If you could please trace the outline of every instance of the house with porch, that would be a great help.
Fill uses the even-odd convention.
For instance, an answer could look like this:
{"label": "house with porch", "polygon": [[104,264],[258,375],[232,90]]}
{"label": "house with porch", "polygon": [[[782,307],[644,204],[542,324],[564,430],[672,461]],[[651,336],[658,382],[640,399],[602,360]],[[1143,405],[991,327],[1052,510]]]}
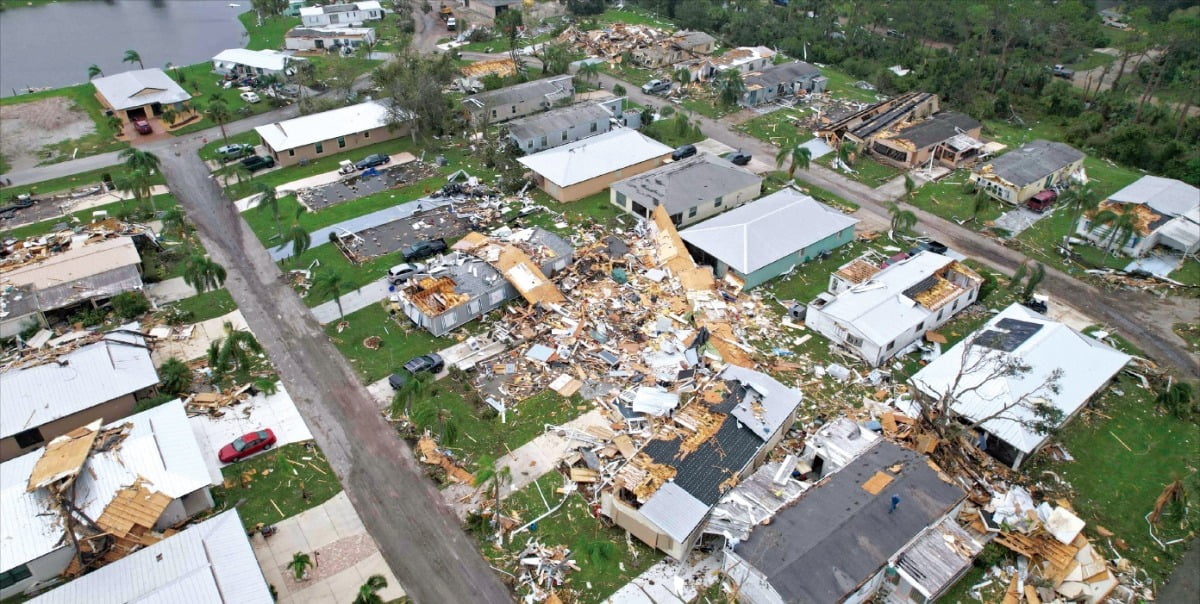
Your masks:
{"label": "house with porch", "polygon": [[676,226],[693,224],[732,208],[736,208],[756,198],[761,192],[762,178],[746,169],[712,154],[702,153],[687,159],[673,162],[613,184],[610,190],[610,202],[630,214],[648,220],[656,207],[663,206]]}
{"label": "house with porch", "polygon": [[213,72],[226,76],[272,76],[281,77],[285,76],[290,62],[305,59],[298,57],[294,57],[290,54],[274,50],[251,50],[242,48],[226,49],[212,58]]}
{"label": "house with porch", "polygon": [[788,273],[796,267],[853,241],[855,226],[859,221],[789,187],[680,231],[680,235],[696,262],[713,266],[715,275],[719,278],[731,275],[749,289]]}
{"label": "house with porch", "polygon": [[1020,205],[1041,191],[1060,185],[1066,185],[1082,169],[1085,154],[1063,143],[1038,139],[1028,142],[1017,148],[975,168],[969,178],[989,196],[1009,204]]}
{"label": "house with porch", "polygon": [[165,109],[169,109],[181,116],[188,111],[186,104],[192,96],[161,69],[151,68],[124,72],[114,75],[95,78],[91,82],[96,92],[96,97],[104,108],[127,123],[142,119],[149,120],[160,117]]}
{"label": "house with porch", "polygon": [[871,155],[883,163],[907,170],[928,165],[932,162],[952,169],[976,159],[984,144],[979,140],[982,126],[979,121],[958,112],[944,111],[921,120],[880,131],[869,139],[867,148]]}
{"label": "house with porch", "polygon": [[818,68],[805,62],[796,61],[767,67],[759,71],[749,72],[744,77],[745,91],[738,104],[744,107],[752,107],[809,93],[820,93],[826,89],[828,79],[822,76]]}
{"label": "house with porch", "polygon": [[261,142],[279,165],[287,166],[373,144],[395,139],[408,134],[410,126],[408,119],[398,122],[396,112],[382,101],[368,101],[358,104],[256,127],[255,132],[259,135]]}
{"label": "house with porch", "polygon": [[1121,251],[1131,256],[1142,257],[1158,248],[1174,255],[1195,255],[1200,249],[1200,189],[1182,181],[1150,175],[1146,175],[1108,197],[1096,210],[1081,217],[1075,233],[1103,246],[1107,246],[1112,235],[1112,225],[1093,224],[1096,214],[1106,209],[1119,214],[1131,212],[1135,215],[1133,229],[1124,240]]}
{"label": "house with porch", "polygon": [[356,2],[327,4],[322,6],[304,7],[299,9],[302,27],[320,27],[354,25],[358,25],[368,21],[380,20],[384,18],[385,14],[380,2],[373,0]]}
{"label": "house with porch", "polygon": [[325,27],[297,27],[290,30],[285,34],[284,44],[286,49],[300,51],[340,51],[344,49],[355,49],[365,45],[373,45],[377,39],[374,28],[338,26],[327,26]]}

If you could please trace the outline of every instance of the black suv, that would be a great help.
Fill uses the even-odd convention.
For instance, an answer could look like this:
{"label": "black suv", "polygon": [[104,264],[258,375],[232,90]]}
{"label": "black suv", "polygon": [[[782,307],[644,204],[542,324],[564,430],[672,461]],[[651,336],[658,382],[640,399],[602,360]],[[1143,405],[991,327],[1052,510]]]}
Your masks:
{"label": "black suv", "polygon": [[444,362],[440,355],[433,353],[428,354],[416,357],[410,360],[403,366],[405,370],[414,375],[421,372],[428,372],[434,374],[440,373],[444,367]]}
{"label": "black suv", "polygon": [[267,156],[262,156],[254,155],[241,160],[241,165],[251,172],[257,171],[261,169],[269,168],[275,166],[275,161],[273,157]]}
{"label": "black suv", "polygon": [[411,261],[435,255],[448,249],[446,242],[442,239],[436,239],[432,240],[422,241],[405,248],[402,252],[406,261]]}
{"label": "black suv", "polygon": [[690,143],[679,147],[672,153],[672,160],[678,161],[696,155],[697,151],[696,147]]}

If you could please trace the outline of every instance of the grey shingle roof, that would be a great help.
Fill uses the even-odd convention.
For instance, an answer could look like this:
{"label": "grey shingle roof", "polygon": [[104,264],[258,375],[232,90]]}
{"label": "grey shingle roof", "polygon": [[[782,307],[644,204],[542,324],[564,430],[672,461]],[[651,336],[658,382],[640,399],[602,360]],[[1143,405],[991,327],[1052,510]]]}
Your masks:
{"label": "grey shingle roof", "polygon": [[807,77],[820,75],[820,70],[813,65],[800,61],[771,66],[755,75],[747,76],[744,83],[748,86],[757,85],[767,88],[783,83]]}
{"label": "grey shingle roof", "polygon": [[464,101],[469,103],[473,101],[486,108],[490,108],[559,94],[564,90],[572,87],[573,76],[556,76],[523,83],[491,91],[481,93],[467,97]]}
{"label": "grey shingle roof", "polygon": [[[886,564],[889,557],[896,553],[923,530],[950,511],[965,496],[961,489],[940,479],[920,454],[882,440],[817,487],[811,489],[796,502],[776,515],[768,525],[755,527],[749,539],[735,546],[735,553],[765,576],[786,602],[835,602],[853,591]],[[887,474],[893,478],[878,494],[871,494],[862,487],[877,471]],[[900,504],[893,514],[887,513],[893,494],[901,496]],[[898,463],[903,465],[897,475],[888,470]]]}
{"label": "grey shingle roof", "polygon": [[1031,141],[1012,151],[998,157],[990,162],[993,174],[1018,186],[1023,186],[1033,183],[1062,168],[1085,157],[1083,153],[1063,143],[1043,140]]}
{"label": "grey shingle roof", "polygon": [[669,214],[682,212],[717,197],[735,192],[762,181],[760,177],[721,158],[705,153],[680,161],[671,163],[647,172],[613,184],[612,189],[649,206],[664,205]]}
{"label": "grey shingle roof", "polygon": [[909,140],[916,148],[921,149],[934,145],[949,139],[960,133],[980,127],[980,122],[964,114],[950,111],[945,111],[937,114],[925,120],[903,129],[898,132],[895,138]]}
{"label": "grey shingle roof", "polygon": [[593,103],[584,103],[552,110],[536,115],[514,120],[508,124],[508,129],[511,134],[519,139],[535,138],[568,129],[573,126],[611,117],[611,113],[601,105]]}

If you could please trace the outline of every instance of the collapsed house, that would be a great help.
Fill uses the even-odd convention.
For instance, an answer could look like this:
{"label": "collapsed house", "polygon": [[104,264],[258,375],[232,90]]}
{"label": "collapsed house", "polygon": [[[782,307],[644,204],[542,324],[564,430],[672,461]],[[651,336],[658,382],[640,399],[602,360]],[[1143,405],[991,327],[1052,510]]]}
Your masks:
{"label": "collapsed house", "polygon": [[119,559],[136,550],[159,542],[161,533],[214,506],[209,488],[220,479],[211,475],[181,402],[175,400],[102,427],[100,419],[49,441],[45,449],[0,463],[0,570],[10,581],[0,592],[2,598],[43,588],[62,576],[73,577]]}
{"label": "collapsed house", "polygon": [[478,233],[471,233],[455,244],[453,253],[443,257],[440,264],[430,266],[426,272],[417,275],[392,296],[392,308],[436,336],[441,336],[464,324],[480,317],[519,296],[531,304],[560,302],[563,298],[550,279],[573,262],[574,251],[570,243],[543,228],[516,230],[504,229],[488,237]]}
{"label": "collapsed house", "polygon": [[46,325],[45,313],[66,309],[83,304],[96,305],[120,293],[142,289],[141,258],[132,237],[126,236],[109,237],[96,231],[76,235],[68,230],[41,238],[17,242],[0,269],[0,337],[12,337],[33,323]]}
{"label": "collapsed house", "polygon": [[830,425],[847,432],[838,438],[863,443],[844,466],[823,475],[808,467],[816,482],[795,499],[751,529],[748,539],[732,539],[724,550],[723,568],[742,602],[755,603],[802,602],[865,602],[883,592],[890,602],[923,602],[936,597],[967,571],[983,544],[957,526],[954,519],[966,493],[920,454],[869,434],[851,421],[843,420]]}
{"label": "collapsed house", "polygon": [[732,49],[718,57],[712,57],[706,60],[706,70],[699,79],[710,79],[718,73],[730,70],[735,70],[743,74],[765,70],[771,65],[777,53],[773,49],[763,46],[755,47],[740,47]]}
{"label": "collapsed house", "polygon": [[852,142],[862,149],[870,149],[869,142],[881,134],[895,129],[899,126],[911,122],[917,122],[939,112],[939,98],[936,94],[913,91],[873,104],[830,123],[822,125],[818,130],[818,135],[835,147],[845,141]]}
{"label": "collapsed house", "polygon": [[1003,202],[1016,205],[1023,203],[1041,191],[1060,185],[1065,185],[1083,169],[1085,154],[1063,143],[1038,139],[1031,141],[974,169],[969,179],[988,195]]}
{"label": "collapsed house", "polygon": [[802,61],[795,61],[787,63],[769,66],[759,71],[749,72],[743,77],[745,90],[739,102],[742,107],[752,107],[778,101],[790,101],[793,97],[824,92],[829,79],[821,75],[819,68]]}
{"label": "collapsed house", "polygon": [[645,172],[661,165],[672,152],[671,148],[632,129],[618,128],[609,132],[519,158],[518,161],[532,171],[534,184],[556,200],[562,202],[575,201],[602,191],[616,181]]}
{"label": "collapsed house", "polygon": [[[1054,423],[1054,428],[1062,426],[1078,413],[1096,393],[1102,390],[1129,361],[1130,357],[1075,330],[1018,304],[1013,304],[992,318],[982,327],[921,369],[910,380],[918,395],[933,401],[952,400],[950,408],[968,423],[981,422],[980,448],[1015,469],[1050,439],[1049,431],[1042,432],[1035,424],[1041,421],[1035,411],[1038,406],[1048,405],[1061,413],[1061,419]],[[1014,364],[1027,370],[1013,370]]]}
{"label": "collapsed house", "polygon": [[614,127],[614,121],[622,120],[624,96],[600,102],[582,103],[550,110],[546,112],[511,121],[505,127],[509,142],[525,153],[533,153],[537,152],[608,132]]}
{"label": "collapsed house", "polygon": [[805,319],[807,326],[829,339],[832,344],[848,349],[875,368],[950,319],[975,301],[983,280],[977,273],[957,260],[927,250],[881,268],[862,257],[842,266],[830,276],[829,290],[807,304]]}
{"label": "collapsed house", "polygon": [[676,410],[679,396],[651,396],[654,402],[644,403],[634,400],[634,410],[661,416],[671,414],[650,439],[619,471],[611,490],[601,494],[600,512],[646,544],[682,560],[700,538],[706,517],[724,494],[758,466],[791,426],[802,395],[798,390],[787,388],[766,374],[731,365],[702,387]]}
{"label": "collapsed house", "polygon": [[365,45],[370,46],[376,43],[376,33],[374,29],[369,27],[356,27],[333,25],[319,27],[295,27],[286,32],[284,39],[284,46],[286,50],[305,51],[347,52],[342,49],[355,49]]}
{"label": "collapsed house", "polygon": [[612,184],[610,188],[610,202],[628,213],[643,219],[649,219],[655,208],[664,207],[677,227],[698,222],[721,212],[738,207],[756,198],[761,192],[763,179],[750,171],[712,154],[702,153],[692,157],[667,164]]}
{"label": "collapsed house", "polygon": [[622,61],[627,55],[632,63],[643,68],[656,69],[665,67],[684,61],[705,57],[715,51],[716,41],[710,34],[697,31],[682,31],[672,34],[650,26],[615,23],[604,29],[583,31],[570,26],[557,38],[557,42],[569,44],[589,55],[615,62]]}
{"label": "collapsed house", "polygon": [[903,169],[909,169],[935,163],[952,169],[976,159],[984,144],[979,140],[982,128],[981,123],[967,115],[950,111],[944,111],[933,115],[926,119],[885,129],[874,136],[867,148],[871,154],[881,162]]}
{"label": "collapsed house", "polygon": [[1114,193],[1095,211],[1080,218],[1075,233],[1099,244],[1107,244],[1114,234],[1112,225],[1093,224],[1097,213],[1106,209],[1117,213],[1132,212],[1136,215],[1134,230],[1121,246],[1121,251],[1132,256],[1143,256],[1159,247],[1187,255],[1192,255],[1200,251],[1200,189],[1178,180],[1148,175]]}
{"label": "collapsed house", "polygon": [[470,122],[478,127],[484,124],[495,124],[537,113],[571,100],[576,94],[572,75],[566,75],[543,78],[469,96],[462,100],[464,110]]}
{"label": "collapsed house", "polygon": [[30,351],[0,371],[0,454],[0,461],[7,461],[77,428],[102,418],[112,421],[133,415],[138,400],[153,395],[159,380],[146,340],[135,331],[136,324],[109,333],[75,332],[53,340],[32,342]]}
{"label": "collapsed house", "polygon": [[274,599],[244,529],[238,512],[236,508],[196,524],[165,539],[135,552],[116,562],[30,600],[39,604],[75,604],[86,601],[101,604],[121,604],[129,602],[236,602],[240,604],[271,604]]}
{"label": "collapsed house", "polygon": [[713,266],[715,274],[719,279],[730,275],[739,280],[744,288],[752,288],[789,272],[797,266],[853,241],[855,225],[860,221],[793,189],[782,189],[775,193],[679,232],[692,255],[701,263]]}

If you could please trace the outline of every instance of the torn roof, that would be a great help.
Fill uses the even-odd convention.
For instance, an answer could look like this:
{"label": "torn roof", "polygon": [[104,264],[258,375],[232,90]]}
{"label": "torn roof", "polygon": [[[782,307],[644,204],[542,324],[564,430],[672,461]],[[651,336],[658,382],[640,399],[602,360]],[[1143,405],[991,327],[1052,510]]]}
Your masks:
{"label": "torn roof", "polygon": [[1017,148],[994,159],[976,170],[981,174],[991,174],[1020,188],[1036,182],[1084,158],[1085,154],[1063,143],[1038,139],[1026,143]]}
{"label": "torn roof", "polygon": [[[939,398],[950,389],[955,389],[953,411],[972,421],[993,418],[983,423],[983,429],[1023,452],[1032,452],[1049,437],[1021,423],[1035,419],[1027,404],[1014,404],[1024,396],[1029,403],[1043,402],[1063,411],[1064,421],[1075,413],[1128,363],[1130,357],[1073,329],[1017,304],[1013,304],[991,319],[971,337],[964,339],[918,372],[911,379],[912,386],[929,396]],[[995,377],[997,364],[1010,355],[1032,369],[1026,373]],[[1062,370],[1056,393],[1043,385],[1055,370]]]}
{"label": "torn roof", "polygon": [[[466,253],[479,258],[493,267],[531,304],[546,303],[565,303],[566,299],[554,284],[524,249],[515,243],[502,242],[477,232],[471,232],[453,245],[452,249]],[[524,241],[530,241],[537,231],[544,231],[537,236],[544,254],[551,258],[558,257],[563,251],[545,243],[551,238],[562,239],[541,229],[534,229],[533,232],[523,237]],[[568,243],[565,248],[571,249]]]}
{"label": "torn roof", "polygon": [[45,593],[30,601],[40,604],[75,604],[82,602],[101,604],[204,602],[235,602],[239,604],[272,604],[273,598],[245,532],[238,511],[234,509],[207,519],[155,544],[134,552],[115,562]]}
{"label": "torn roof", "polygon": [[1186,215],[1200,206],[1200,189],[1187,183],[1178,180],[1150,175],[1146,175],[1109,196],[1108,200],[1114,202],[1147,205],[1160,214],[1173,217]]}
{"label": "torn roof", "polygon": [[544,99],[551,103],[560,98],[570,98],[570,94],[573,89],[573,75],[563,75],[539,79],[473,95],[465,98],[463,102],[469,106],[484,108],[492,108],[540,99]]}
{"label": "torn roof", "polygon": [[[754,528],[749,539],[734,546],[736,555],[764,575],[783,600],[789,602],[837,602],[855,590],[888,563],[889,559],[926,528],[949,513],[966,495],[959,487],[943,480],[921,454],[881,440],[845,467],[803,494],[800,499],[774,516],[769,524]],[[879,472],[891,478],[882,489],[873,494],[864,487],[865,481]],[[901,497],[895,513],[888,514],[892,495]]]}
{"label": "torn roof", "polygon": [[731,411],[732,415],[766,441],[776,433],[787,421],[802,399],[802,394],[798,389],[788,388],[769,375],[730,364],[720,373],[723,379],[737,381],[747,388],[746,394]]}
{"label": "torn roof", "polygon": [[[176,499],[211,485],[212,479],[181,402],[176,400],[108,425],[105,429],[119,428],[129,423],[128,435],[105,451],[92,451],[74,485],[74,502],[90,518],[99,519],[119,491],[141,480],[148,488]],[[0,559],[1,571],[32,561],[63,546],[64,529],[45,489],[27,492],[29,479],[43,452],[35,451],[0,464]]]}
{"label": "torn roof", "polygon": [[747,169],[735,165],[724,159],[710,153],[702,153],[680,161],[672,162],[612,184],[612,189],[647,207],[664,206],[670,214],[677,214],[727,195],[733,195],[749,187],[755,187],[755,195],[761,190],[762,178]]}
{"label": "torn roof", "polygon": [[57,482],[74,480],[82,470],[97,437],[102,420],[98,419],[84,427],[78,428],[53,439],[43,448],[29,476],[26,492],[31,492]]}
{"label": "torn roof", "polygon": [[939,523],[926,529],[922,534],[897,555],[893,566],[906,576],[911,584],[927,598],[934,599],[952,585],[972,563],[975,557],[983,548],[983,544],[973,538],[951,518],[945,518]]}
{"label": "torn roof", "polygon": [[4,404],[0,406],[0,438],[7,438],[20,432],[64,418],[117,398],[151,387],[158,383],[158,377],[149,351],[141,335],[118,331],[105,334],[103,339],[60,356],[57,361],[19,369],[10,369],[0,374],[0,390],[3,394]]}

